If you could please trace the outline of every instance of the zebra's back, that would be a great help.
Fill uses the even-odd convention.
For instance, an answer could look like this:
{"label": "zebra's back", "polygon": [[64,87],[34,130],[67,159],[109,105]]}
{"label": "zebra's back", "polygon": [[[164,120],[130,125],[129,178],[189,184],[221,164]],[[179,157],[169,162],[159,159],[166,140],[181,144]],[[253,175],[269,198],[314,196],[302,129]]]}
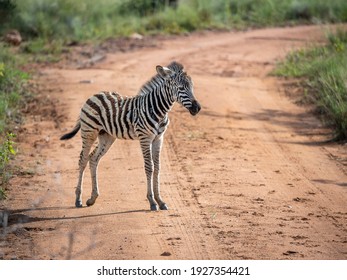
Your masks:
{"label": "zebra's back", "polygon": [[80,118],[82,126],[82,130],[88,131],[95,130],[100,131],[102,130],[117,138],[124,139],[137,139],[134,129],[133,121],[136,113],[134,110],[134,98],[123,96],[115,92],[101,92],[92,96],[86,101],[81,110]]}

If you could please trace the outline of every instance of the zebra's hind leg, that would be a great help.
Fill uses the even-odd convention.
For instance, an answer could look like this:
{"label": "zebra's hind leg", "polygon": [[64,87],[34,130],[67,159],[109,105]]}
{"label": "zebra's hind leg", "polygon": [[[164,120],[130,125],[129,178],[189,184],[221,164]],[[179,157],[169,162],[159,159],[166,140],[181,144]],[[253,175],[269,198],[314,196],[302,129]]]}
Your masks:
{"label": "zebra's hind leg", "polygon": [[77,207],[82,207],[82,188],[84,172],[85,169],[89,159],[89,153],[91,148],[97,137],[97,131],[84,131],[82,128],[82,149],[80,154],[79,165],[79,177],[77,185],[75,192],[76,196],[75,205]]}
{"label": "zebra's hind leg", "polygon": [[95,202],[99,194],[97,175],[97,172],[98,164],[103,155],[105,155],[114,142],[115,138],[104,131],[100,131],[98,137],[99,141],[98,145],[93,151],[90,155],[90,157],[89,161],[92,181],[92,191],[90,199],[89,198],[86,202],[87,206],[92,206]]}
{"label": "zebra's hind leg", "polygon": [[153,179],[153,183],[154,197],[157,202],[159,205],[160,210],[168,210],[168,206],[167,205],[162,199],[160,195],[160,154],[163,141],[163,135],[162,135],[152,141],[152,157],[154,165]]}

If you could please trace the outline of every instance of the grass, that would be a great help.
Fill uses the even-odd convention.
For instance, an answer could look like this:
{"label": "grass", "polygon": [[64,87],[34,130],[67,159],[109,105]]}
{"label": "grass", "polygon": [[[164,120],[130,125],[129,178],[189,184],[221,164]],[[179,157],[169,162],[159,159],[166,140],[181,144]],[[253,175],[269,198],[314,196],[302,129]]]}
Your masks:
{"label": "grass", "polygon": [[79,41],[103,39],[116,36],[126,36],[136,32],[144,34],[163,33],[181,33],[208,28],[229,29],[251,27],[258,27],[304,23],[333,22],[347,22],[347,2],[343,0],[333,0],[329,1],[321,0],[219,0],[212,1],[204,0],[181,0],[177,1],[161,0],[100,0],[96,6],[95,1],[89,0],[80,1],[64,0],[55,1],[35,0],[18,1],[12,0],[16,8],[11,10],[12,16],[0,27],[0,31],[12,28],[18,29],[27,38],[42,38],[46,40]]}
{"label": "grass", "polygon": [[0,200],[6,198],[6,186],[11,175],[11,170],[9,166],[10,160],[15,154],[14,145],[14,135],[10,132],[14,124],[19,123],[19,110],[21,102],[26,94],[26,83],[29,77],[28,74],[18,69],[19,68],[20,60],[9,48],[0,43]]}
{"label": "grass", "polygon": [[335,135],[335,140],[343,140],[347,139],[347,31],[339,30],[336,32],[328,34],[328,44],[324,46],[315,46],[290,53],[284,61],[279,64],[273,74],[285,77],[303,78],[303,85],[306,90],[306,99],[316,104],[318,110],[323,116],[323,118],[327,125],[334,127]]}
{"label": "grass", "polygon": [[7,193],[5,188],[1,187],[0,188],[0,201],[3,200],[5,200],[7,197]]}
{"label": "grass", "polygon": [[25,85],[29,78],[28,74],[18,69],[19,67],[19,59],[15,57],[14,53],[11,52],[11,50],[0,43],[0,135],[6,134],[5,131],[11,121],[16,121],[18,117],[18,109],[20,105],[20,101],[25,94],[26,96]]}
{"label": "grass", "polygon": [[35,62],[58,62],[61,53],[65,50],[64,46],[72,44],[90,42],[97,43],[111,37],[125,37],[135,33],[146,34],[178,34],[207,29],[240,29],[301,24],[347,22],[347,0],[300,0],[217,0],[213,1],[205,0],[99,0],[96,6],[94,0],[77,1],[69,0],[0,0],[0,35],[11,29],[16,29],[20,32],[24,40],[20,50]]}
{"label": "grass", "polygon": [[9,164],[11,157],[15,155],[16,153],[14,149],[14,143],[13,139],[15,135],[9,132],[3,141],[0,146],[0,175],[1,173],[0,180],[0,194],[1,192],[0,198],[6,198],[6,196],[5,187],[8,182],[8,181],[11,176],[11,169],[9,168]]}

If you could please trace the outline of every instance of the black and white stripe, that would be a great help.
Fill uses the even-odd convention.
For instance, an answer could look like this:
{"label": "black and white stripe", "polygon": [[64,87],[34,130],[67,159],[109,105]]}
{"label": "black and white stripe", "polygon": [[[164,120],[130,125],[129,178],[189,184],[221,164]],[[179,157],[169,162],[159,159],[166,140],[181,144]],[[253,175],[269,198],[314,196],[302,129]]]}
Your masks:
{"label": "black and white stripe", "polygon": [[[91,198],[87,200],[88,207],[94,204],[99,194],[97,179],[97,167],[99,161],[112,145],[116,139],[139,139],[143,154],[147,179],[147,197],[150,203],[151,210],[157,210],[157,202],[162,210],[169,209],[160,196],[159,185],[160,153],[164,133],[169,123],[168,114],[175,102],[182,104],[193,115],[197,114],[201,107],[194,97],[192,80],[185,72],[182,65],[174,61],[168,67],[156,66],[157,74],[151,80],[144,84],[137,95],[132,97],[122,96],[115,92],[101,92],[89,98],[82,107],[79,120],[72,131],[62,136],[61,140],[71,139],[81,128],[82,144],[82,149],[79,162],[79,178],[76,190],[76,207],[82,207],[82,182],[85,168],[89,160],[92,179],[92,191]],[[98,137],[98,146],[90,153],[91,147]]]}

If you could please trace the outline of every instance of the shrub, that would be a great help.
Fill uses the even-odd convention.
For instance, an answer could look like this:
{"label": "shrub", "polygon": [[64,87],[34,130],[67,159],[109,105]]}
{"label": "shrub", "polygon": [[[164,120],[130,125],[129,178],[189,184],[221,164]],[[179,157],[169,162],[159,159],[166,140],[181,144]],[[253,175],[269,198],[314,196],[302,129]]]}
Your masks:
{"label": "shrub", "polygon": [[0,25],[4,25],[7,21],[8,22],[11,17],[13,17],[15,10],[16,6],[15,3],[11,0],[0,0]]}

